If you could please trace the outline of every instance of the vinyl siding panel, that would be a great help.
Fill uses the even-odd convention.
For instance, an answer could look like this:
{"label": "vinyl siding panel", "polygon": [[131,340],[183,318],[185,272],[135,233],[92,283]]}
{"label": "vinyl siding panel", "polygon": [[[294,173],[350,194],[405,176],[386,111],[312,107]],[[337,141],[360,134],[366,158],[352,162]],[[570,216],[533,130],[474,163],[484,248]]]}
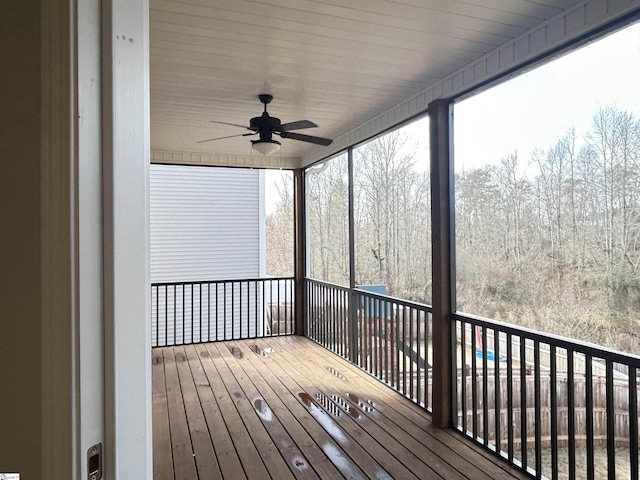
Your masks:
{"label": "vinyl siding panel", "polygon": [[151,283],[257,278],[265,274],[261,269],[261,254],[264,250],[264,233],[264,206],[262,201],[263,185],[263,173],[258,170],[167,165],[153,165],[150,170],[150,233]]}

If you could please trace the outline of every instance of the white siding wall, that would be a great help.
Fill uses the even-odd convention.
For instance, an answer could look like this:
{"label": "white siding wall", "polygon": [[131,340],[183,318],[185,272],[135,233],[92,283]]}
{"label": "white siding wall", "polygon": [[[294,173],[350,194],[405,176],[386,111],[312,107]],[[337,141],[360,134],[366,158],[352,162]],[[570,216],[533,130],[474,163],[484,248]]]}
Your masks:
{"label": "white siding wall", "polygon": [[[265,229],[264,212],[264,174],[261,170],[165,165],[153,164],[150,173],[150,226],[151,282],[199,282],[203,281],[259,278],[264,276]],[[185,343],[263,334],[263,309],[255,309],[255,302],[261,306],[262,294],[255,285],[244,282],[226,286],[220,285],[171,286],[154,289],[152,296],[152,314],[157,323],[152,332],[152,342]]]}
{"label": "white siding wall", "polygon": [[166,282],[256,278],[263,276],[265,272],[261,271],[261,254],[263,250],[264,208],[263,196],[264,182],[263,171],[257,170],[230,168],[165,165],[153,164],[151,168],[150,181],[150,217],[151,283]]}

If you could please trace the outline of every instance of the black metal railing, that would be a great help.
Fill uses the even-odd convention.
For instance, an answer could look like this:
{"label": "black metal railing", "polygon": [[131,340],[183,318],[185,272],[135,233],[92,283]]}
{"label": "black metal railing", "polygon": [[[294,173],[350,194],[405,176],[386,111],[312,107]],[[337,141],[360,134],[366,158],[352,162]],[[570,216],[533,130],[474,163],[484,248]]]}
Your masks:
{"label": "black metal railing", "polygon": [[432,345],[431,340],[431,307],[425,305],[367,291],[345,287],[315,280],[306,280],[306,314],[307,336],[337,354],[351,361],[380,380],[420,405],[430,410],[432,405],[431,376]]}
{"label": "black metal railing", "polygon": [[294,305],[295,299],[293,278],[289,277],[267,278],[192,282],[153,283],[151,287],[152,319],[152,347],[165,346],[294,334]]}
{"label": "black metal railing", "polygon": [[456,385],[457,413],[454,423],[460,431],[505,458],[535,478],[638,479],[638,417],[638,385],[640,358],[593,345],[472,316],[455,314],[455,326],[457,381]]}

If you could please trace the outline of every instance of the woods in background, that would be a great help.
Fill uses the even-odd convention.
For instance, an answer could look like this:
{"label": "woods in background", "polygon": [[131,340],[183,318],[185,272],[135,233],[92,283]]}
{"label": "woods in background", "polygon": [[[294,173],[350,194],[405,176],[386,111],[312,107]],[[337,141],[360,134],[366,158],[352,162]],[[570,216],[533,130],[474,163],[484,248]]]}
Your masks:
{"label": "woods in background", "polygon": [[[463,170],[455,174],[456,292],[458,310],[640,354],[640,120],[630,113],[611,106],[595,112],[591,129],[582,136],[570,129],[556,144],[534,151],[530,158],[522,158],[516,150],[496,163]],[[431,302],[431,236],[428,149],[401,129],[374,140],[354,150],[354,208],[356,283],[385,283],[393,296],[427,303]],[[307,203],[310,277],[348,286],[349,282],[348,183],[347,158],[345,154],[307,172]],[[268,266],[278,269],[276,262],[285,256],[277,251],[292,247],[292,216],[282,213],[293,206],[291,196],[282,190],[277,208],[267,217]]]}

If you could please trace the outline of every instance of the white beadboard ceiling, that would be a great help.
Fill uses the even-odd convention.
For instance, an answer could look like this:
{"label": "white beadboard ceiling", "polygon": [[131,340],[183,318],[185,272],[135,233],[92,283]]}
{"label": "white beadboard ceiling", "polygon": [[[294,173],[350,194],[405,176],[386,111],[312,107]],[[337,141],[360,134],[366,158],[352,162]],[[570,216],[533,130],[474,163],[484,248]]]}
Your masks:
{"label": "white beadboard ceiling", "polygon": [[[268,112],[286,122],[308,118],[320,127],[299,132],[335,139],[383,112],[575,4],[575,0],[181,0],[150,0],[151,148],[156,151],[187,152],[211,155],[255,156],[250,147],[250,137],[240,137],[199,144],[198,140],[248,132],[239,128],[212,123],[212,120],[248,125],[249,119],[263,111],[256,95],[266,93],[275,96]],[[300,158],[317,149],[316,145],[283,139],[280,157]]]}

